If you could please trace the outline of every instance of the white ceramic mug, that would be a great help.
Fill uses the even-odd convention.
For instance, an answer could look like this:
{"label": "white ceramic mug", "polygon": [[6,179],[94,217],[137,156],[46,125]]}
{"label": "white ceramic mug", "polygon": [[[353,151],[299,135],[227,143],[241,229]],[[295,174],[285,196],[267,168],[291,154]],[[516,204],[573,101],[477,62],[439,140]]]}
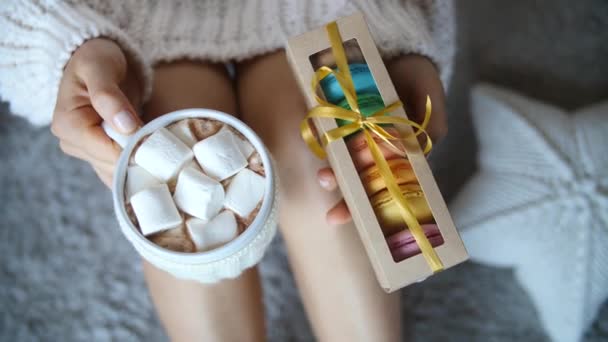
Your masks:
{"label": "white ceramic mug", "polygon": [[[112,189],[115,213],[123,233],[143,258],[160,268],[179,278],[194,280],[205,283],[212,283],[227,278],[234,278],[246,269],[255,265],[260,261],[274,236],[276,234],[278,209],[278,178],[269,152],[258,136],[243,122],[230,115],[218,111],[206,109],[185,109],[166,114],[148,123],[128,139],[116,167]],[[127,170],[133,149],[138,141],[157,130],[181,119],[199,118],[217,120],[234,128],[249,140],[261,157],[265,170],[266,180],[265,193],[260,210],[251,225],[235,239],[218,248],[209,251],[192,253],[175,252],[156,245],[140,233],[127,214],[124,191]]]}

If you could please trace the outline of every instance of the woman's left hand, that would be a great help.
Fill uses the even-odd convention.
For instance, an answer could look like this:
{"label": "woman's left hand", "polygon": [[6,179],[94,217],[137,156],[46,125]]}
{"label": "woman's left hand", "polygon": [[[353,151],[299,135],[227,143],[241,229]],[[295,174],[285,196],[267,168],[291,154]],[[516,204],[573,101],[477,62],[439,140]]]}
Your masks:
{"label": "woman's left hand", "polygon": [[[443,139],[447,133],[447,118],[445,110],[445,97],[443,87],[436,67],[428,58],[418,55],[407,55],[392,60],[385,63],[400,98],[403,102],[408,115],[414,122],[423,123],[427,95],[431,97],[432,113],[430,121],[426,129],[435,145]],[[340,200],[335,206],[328,210],[326,217],[328,223],[334,225],[344,224],[351,221],[351,216],[344,200]],[[328,191],[335,191],[337,187],[336,178],[331,168],[324,168],[319,170],[317,177],[322,188]]]}

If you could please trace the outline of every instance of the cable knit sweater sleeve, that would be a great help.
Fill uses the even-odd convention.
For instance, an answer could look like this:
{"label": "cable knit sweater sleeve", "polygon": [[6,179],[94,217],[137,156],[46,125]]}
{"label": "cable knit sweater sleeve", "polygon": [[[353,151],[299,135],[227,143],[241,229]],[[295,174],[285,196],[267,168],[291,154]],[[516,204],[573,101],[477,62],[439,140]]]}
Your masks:
{"label": "cable knit sweater sleeve", "polygon": [[359,11],[363,12],[380,51],[386,57],[410,53],[422,54],[430,58],[438,68],[446,89],[452,68],[454,23],[452,0],[246,0],[182,0],[178,1],[154,0],[0,0],[0,98],[10,101],[12,111],[36,124],[46,124],[50,122],[63,69],[75,49],[87,39],[102,36],[115,39],[129,56],[144,77],[146,95],[150,89],[150,65],[163,61],[172,61],[185,58],[218,62],[238,61],[283,48],[287,38],[321,26],[332,20]]}
{"label": "cable knit sweater sleeve", "polygon": [[144,81],[146,92],[149,92],[150,77],[151,73],[140,50],[121,29],[86,5],[70,5],[61,1],[26,0],[20,1],[9,0],[0,4],[0,46],[0,95],[2,99],[10,101],[10,108],[13,113],[24,117],[33,124],[44,125],[51,121],[63,69],[75,49],[87,40],[98,37],[107,37],[117,42],[129,57]]}

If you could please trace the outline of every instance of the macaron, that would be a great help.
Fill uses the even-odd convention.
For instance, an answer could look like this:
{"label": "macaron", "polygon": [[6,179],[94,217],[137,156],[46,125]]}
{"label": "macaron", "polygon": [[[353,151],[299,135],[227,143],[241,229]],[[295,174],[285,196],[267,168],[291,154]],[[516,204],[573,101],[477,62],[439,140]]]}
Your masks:
{"label": "macaron", "polygon": [[[374,164],[359,174],[360,178],[368,196],[373,195],[387,187],[380,173],[378,166]],[[397,184],[404,184],[417,182],[417,179],[408,160],[404,158],[390,159],[387,162],[396,180]]]}
{"label": "macaron", "polygon": [[[387,238],[387,244],[395,262],[399,262],[403,260],[421,253],[421,251],[414,237],[409,229],[405,229]],[[436,224],[426,224],[421,226],[432,247],[436,247],[443,244],[444,240]]]}
{"label": "macaron", "polygon": [[[398,205],[386,188],[370,198],[370,202],[379,222],[385,236],[389,236],[407,228],[407,226],[402,217]],[[414,215],[420,224],[431,223],[433,219],[432,213],[428,205],[425,197],[419,185],[417,184],[403,184],[399,186],[411,209]]]}
{"label": "macaron", "polygon": [[[375,164],[365,137],[364,132],[358,132],[351,136],[350,139],[346,140],[346,144],[349,151],[357,172],[360,172]],[[377,135],[372,134],[372,137],[380,149],[385,159],[388,160],[400,158],[404,158],[405,153],[405,149],[403,145],[400,141],[392,141],[392,143],[395,147],[389,145]],[[390,134],[394,136],[398,136],[398,131],[393,127],[385,127],[384,129]]]}
{"label": "macaron", "polygon": [[[315,54],[310,57],[311,64],[316,68],[323,66],[327,66],[331,68],[335,68],[336,66],[335,58],[331,49],[326,49]],[[357,42],[354,40],[350,40],[343,43],[344,49],[349,63],[365,63],[365,59],[359,47]]]}
{"label": "macaron", "polygon": [[[368,65],[363,63],[351,63],[349,67],[354,87],[357,94],[370,93],[375,93],[379,95],[379,92]],[[329,103],[337,104],[345,98],[343,91],[334,75],[330,74],[321,80],[320,84],[326,99]]]}
{"label": "macaron", "polygon": [[[384,102],[380,94],[376,93],[357,93],[357,102],[359,106],[360,113],[365,117],[368,117],[385,108]],[[346,98],[341,101],[337,105],[345,109],[351,110],[351,108]],[[342,126],[347,124],[351,122],[344,120],[336,119],[338,126]]]}

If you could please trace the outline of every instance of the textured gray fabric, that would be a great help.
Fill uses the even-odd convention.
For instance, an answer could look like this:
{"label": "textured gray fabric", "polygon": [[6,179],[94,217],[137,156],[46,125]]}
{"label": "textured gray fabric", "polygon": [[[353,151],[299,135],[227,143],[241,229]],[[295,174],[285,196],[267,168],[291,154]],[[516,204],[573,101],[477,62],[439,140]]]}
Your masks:
{"label": "textured gray fabric", "polygon": [[[9,115],[5,106],[1,107],[0,120],[0,341],[81,341],[85,340],[162,341],[166,339],[153,312],[142,278],[140,264],[134,251],[120,233],[113,218],[110,195],[85,164],[62,155],[47,128],[34,128],[22,120]],[[460,0],[458,4],[460,50],[457,57],[449,101],[450,115],[450,135],[434,153],[433,163],[441,188],[449,199],[474,171],[475,142],[470,125],[468,92],[471,84],[478,80],[493,82],[570,109],[608,97],[608,4],[604,1],[488,1]],[[469,263],[403,290],[404,327],[409,341],[547,341],[535,310],[524,291],[514,280],[511,270],[490,268]],[[282,241],[276,239],[262,265],[269,330],[271,341],[309,341],[313,339],[290,273]],[[608,340],[608,304],[604,306],[586,337],[587,342]]]}

